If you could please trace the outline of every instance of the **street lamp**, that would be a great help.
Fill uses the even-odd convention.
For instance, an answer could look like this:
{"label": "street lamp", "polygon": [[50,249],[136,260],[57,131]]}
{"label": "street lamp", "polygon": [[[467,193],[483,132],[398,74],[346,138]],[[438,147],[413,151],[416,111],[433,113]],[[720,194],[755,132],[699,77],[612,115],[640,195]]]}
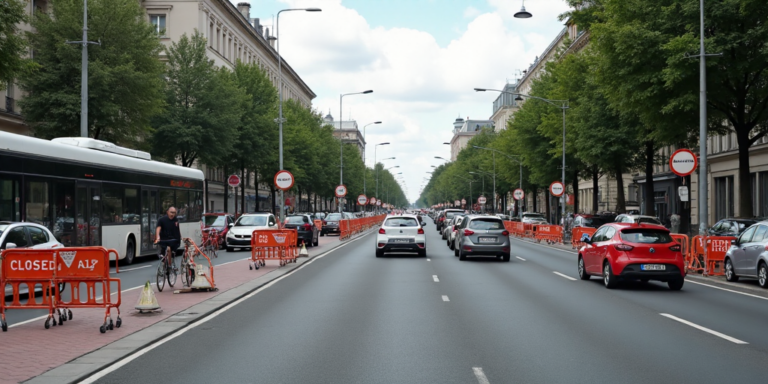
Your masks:
{"label": "street lamp", "polygon": [[[343,108],[342,110],[344,96],[362,94],[369,94],[373,92],[372,90],[365,90],[367,91],[342,94],[340,96],[340,109],[339,124],[340,154],[340,181],[339,185],[343,185],[343,124],[342,126],[343,118]],[[342,204],[338,204],[339,213],[342,213],[341,205]]]}
{"label": "street lamp", "polygon": [[[378,173],[378,169],[375,164],[374,166],[376,167],[376,196],[378,199],[378,180],[379,182]],[[388,160],[397,159],[394,157],[389,157],[391,158],[386,158],[381,161],[384,161]]]}
{"label": "street lamp", "polygon": [[515,13],[514,16],[516,18],[531,18],[532,16],[532,14],[526,11],[525,7],[524,6],[524,0],[523,0],[522,7],[520,11]]}
{"label": "street lamp", "polygon": [[[390,145],[390,142],[381,142],[383,143],[376,144],[374,147],[375,152],[374,163],[374,168],[376,168],[377,161],[376,160],[377,147],[379,146],[386,145]],[[378,177],[378,169],[377,171],[377,179]],[[365,194],[365,190],[364,188],[364,192]],[[365,189],[365,186],[364,187]]]}
{"label": "street lamp", "polygon": [[[280,31],[279,24],[279,17],[282,12],[295,11],[320,12],[321,8],[293,8],[289,9],[280,10],[277,14],[276,25],[277,33],[276,31],[279,78],[279,117],[276,119],[279,125],[279,169],[283,171],[283,123],[285,120],[283,117],[283,81],[281,68],[282,66],[282,58],[280,54],[280,44],[279,35]],[[280,210],[279,217],[281,224],[284,220],[284,207],[285,201],[284,196],[284,192],[281,188],[280,195]]]}
{"label": "street lamp", "polygon": [[[520,166],[520,170],[519,187],[522,191],[522,161],[513,158],[513,155],[509,155],[507,154],[492,148],[483,147],[479,146],[473,146],[474,148],[488,150],[495,152],[493,153],[498,153],[512,160],[517,162]],[[518,216],[521,217],[521,211],[518,202]],[[495,159],[494,157],[494,161],[495,163]],[[495,191],[495,186],[494,189]]]}
{"label": "street lamp", "polygon": [[[495,174],[494,174],[487,172],[478,170],[479,171],[475,172],[471,171],[467,173],[478,175],[481,175],[483,178],[483,191],[485,191],[484,186],[484,176],[486,175],[493,176],[495,179]],[[495,183],[494,184],[495,186]]]}
{"label": "street lamp", "polygon": [[438,159],[442,160],[446,162],[450,162],[450,160],[437,156],[433,157],[436,159]]}
{"label": "street lamp", "polygon": [[[563,143],[562,154],[562,181],[564,192],[565,190],[566,149],[566,111],[569,107],[569,100],[552,100],[534,96],[519,93],[509,92],[501,90],[480,88],[474,88],[474,90],[478,92],[493,91],[502,93],[511,94],[516,96],[515,100],[522,100],[522,96],[543,101],[562,110],[562,119],[563,123],[562,138]],[[563,195],[563,202],[561,205],[561,218],[565,218],[565,211],[566,205]]]}
{"label": "street lamp", "polygon": [[363,147],[364,169],[365,173],[364,180],[364,196],[366,193],[366,187],[367,171],[367,167],[366,165],[367,161],[366,154],[367,142],[365,139],[366,134],[365,136],[366,127],[369,125],[376,124],[380,124],[383,122],[379,121],[375,121],[375,122],[370,123],[363,126],[363,142],[364,140],[365,144]]}

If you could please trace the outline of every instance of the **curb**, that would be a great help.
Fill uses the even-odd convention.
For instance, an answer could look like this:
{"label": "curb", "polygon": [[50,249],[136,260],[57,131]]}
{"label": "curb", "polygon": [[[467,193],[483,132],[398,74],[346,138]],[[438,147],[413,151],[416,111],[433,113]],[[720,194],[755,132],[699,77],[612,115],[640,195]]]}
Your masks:
{"label": "curb", "polygon": [[175,313],[161,321],[124,337],[107,345],[78,357],[66,363],[27,380],[23,383],[38,384],[56,383],[56,384],[80,382],[132,355],[136,352],[153,344],[205,318],[232,303],[237,301],[277,279],[292,273],[309,261],[321,255],[325,255],[353,242],[363,238],[375,231],[370,230],[345,240],[323,252],[316,255],[298,259],[296,263],[288,265],[242,284],[207,300]]}

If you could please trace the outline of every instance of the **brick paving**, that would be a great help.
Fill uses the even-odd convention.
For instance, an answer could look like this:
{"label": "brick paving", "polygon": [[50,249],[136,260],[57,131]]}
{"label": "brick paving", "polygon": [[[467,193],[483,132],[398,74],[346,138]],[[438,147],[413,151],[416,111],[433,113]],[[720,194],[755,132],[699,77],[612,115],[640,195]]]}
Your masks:
{"label": "brick paving", "polygon": [[[18,325],[9,324],[9,330],[0,334],[0,384],[15,383],[27,380],[113,342],[154,324],[195,305],[249,281],[279,269],[278,261],[267,261],[266,266],[256,270],[249,270],[247,260],[240,260],[226,265],[215,266],[214,271],[215,282],[219,290],[215,292],[197,292],[174,294],[175,289],[181,288],[181,282],[179,278],[173,289],[167,286],[161,293],[152,285],[162,312],[140,314],[134,309],[142,290],[138,288],[123,287],[121,306],[122,326],[104,334],[99,333],[99,328],[103,321],[104,311],[100,309],[73,309],[73,319],[63,325],[44,329],[44,319]],[[319,247],[308,248],[309,256],[315,256],[339,244],[338,237],[320,237]],[[151,271],[147,277],[155,278]],[[113,311],[113,321],[118,317]]]}

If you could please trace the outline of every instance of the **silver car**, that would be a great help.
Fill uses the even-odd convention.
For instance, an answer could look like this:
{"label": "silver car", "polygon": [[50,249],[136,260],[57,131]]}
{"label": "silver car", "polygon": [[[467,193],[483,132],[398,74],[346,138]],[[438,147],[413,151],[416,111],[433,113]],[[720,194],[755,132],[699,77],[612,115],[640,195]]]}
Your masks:
{"label": "silver car", "polygon": [[741,277],[757,278],[760,286],[764,288],[768,288],[768,241],[768,221],[763,221],[751,226],[740,235],[736,240],[732,240],[729,248],[725,256],[725,276],[728,281],[733,282],[737,281]]}
{"label": "silver car", "polygon": [[510,261],[510,246],[509,233],[505,228],[503,222],[500,218],[492,216],[486,216],[472,215],[465,218],[457,229],[454,251],[456,256],[463,261],[469,256],[496,256],[500,258],[505,262]]}
{"label": "silver car", "polygon": [[620,214],[615,218],[615,222],[620,223],[646,223],[659,225],[663,225],[658,218],[651,216],[642,215],[626,214]]}

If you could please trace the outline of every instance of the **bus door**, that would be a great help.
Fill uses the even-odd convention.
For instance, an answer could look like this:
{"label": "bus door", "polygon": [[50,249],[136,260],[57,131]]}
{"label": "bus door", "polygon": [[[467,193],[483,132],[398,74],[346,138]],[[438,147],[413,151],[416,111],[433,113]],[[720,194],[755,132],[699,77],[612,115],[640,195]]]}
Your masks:
{"label": "bus door", "polygon": [[76,244],[79,246],[101,246],[101,207],[102,203],[101,198],[101,187],[100,183],[84,182],[78,182],[76,194],[76,220],[77,240]]}
{"label": "bus door", "polygon": [[159,219],[157,206],[158,198],[158,193],[157,189],[147,188],[142,188],[141,197],[141,246],[142,254],[152,251],[157,220]]}
{"label": "bus door", "polygon": [[0,221],[21,221],[21,208],[20,181],[17,176],[4,175],[0,175]]}

